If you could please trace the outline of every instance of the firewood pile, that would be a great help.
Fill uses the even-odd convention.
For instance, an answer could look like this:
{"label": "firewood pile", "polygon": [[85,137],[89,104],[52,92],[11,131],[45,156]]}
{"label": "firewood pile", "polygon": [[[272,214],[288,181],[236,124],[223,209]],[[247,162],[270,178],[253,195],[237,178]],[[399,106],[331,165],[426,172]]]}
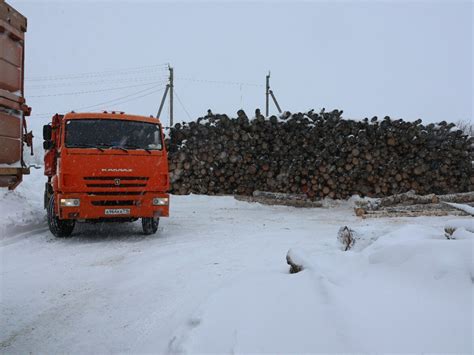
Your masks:
{"label": "firewood pile", "polygon": [[385,118],[380,120],[375,117],[359,121],[343,119],[340,110],[290,114],[286,113],[280,117],[273,116],[266,118],[257,110],[251,120],[241,109],[235,118],[211,112],[193,122],[178,124],[171,128],[168,144],[171,185],[173,194],[187,194],[191,193],[212,195],[229,194],[251,196],[254,191],[263,191],[305,195],[312,200],[325,198],[344,199],[354,195],[373,197],[384,197],[412,190],[419,194],[441,194],[471,191],[474,185],[471,163],[474,139],[465,135],[452,124],[445,122],[423,125],[420,120],[409,122]]}

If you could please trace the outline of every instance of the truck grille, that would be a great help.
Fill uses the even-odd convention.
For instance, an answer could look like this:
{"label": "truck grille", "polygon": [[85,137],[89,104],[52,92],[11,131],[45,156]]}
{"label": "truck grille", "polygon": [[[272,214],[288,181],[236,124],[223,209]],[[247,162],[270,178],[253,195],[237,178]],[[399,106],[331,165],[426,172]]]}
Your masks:
{"label": "truck grille", "polygon": [[93,192],[95,191],[90,191],[86,193],[91,196],[125,196],[132,195],[139,196],[137,195],[142,195],[146,192],[136,191],[99,191]]}
{"label": "truck grille", "polygon": [[120,188],[143,187],[147,186],[148,177],[120,176],[101,176],[99,177],[84,177],[85,182],[87,187],[96,188]]}
{"label": "truck grille", "polygon": [[131,200],[98,200],[94,201],[91,201],[91,204],[95,206],[132,206],[136,205],[137,201]]}
{"label": "truck grille", "polygon": [[[90,201],[91,205],[101,207],[113,207],[134,206],[138,206],[141,201],[141,197],[146,193],[145,189],[149,179],[148,177],[132,176],[100,176],[96,177],[89,176],[83,178],[85,184],[88,189],[87,194],[94,198]],[[127,188],[135,188],[131,191],[127,190]]]}

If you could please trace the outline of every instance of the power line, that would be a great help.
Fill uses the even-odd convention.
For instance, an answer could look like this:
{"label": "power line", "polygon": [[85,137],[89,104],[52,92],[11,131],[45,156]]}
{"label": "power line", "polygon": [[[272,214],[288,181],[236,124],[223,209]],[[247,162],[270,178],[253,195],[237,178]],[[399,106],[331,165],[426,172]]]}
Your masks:
{"label": "power line", "polygon": [[262,87],[265,85],[253,83],[240,82],[230,81],[222,81],[210,80],[198,79],[190,78],[178,77],[177,80],[181,80],[195,82],[199,82],[213,84],[234,85],[249,86]]}
{"label": "power line", "polygon": [[[132,98],[118,102],[112,103],[115,105],[117,105],[125,103],[146,97],[156,93],[161,92],[165,89],[161,88],[160,89],[154,90],[150,92],[140,96],[133,98]],[[84,107],[80,108],[78,109],[84,109]],[[101,106],[99,105],[94,105],[97,106]],[[97,111],[96,109],[95,111]]]}
{"label": "power line", "polygon": [[175,93],[178,100],[178,101],[186,114],[191,121],[192,119],[192,118],[189,113],[186,109],[179,96],[175,88]]}
{"label": "power line", "polygon": [[134,82],[149,81],[154,79],[157,80],[164,80],[168,78],[164,76],[156,77],[150,76],[146,76],[148,77],[126,78],[110,80],[106,80],[81,82],[59,83],[55,84],[37,85],[27,85],[27,90],[43,89],[54,88],[58,88],[71,86],[92,85],[98,85],[116,83],[127,82],[125,83]]}
{"label": "power line", "polygon": [[136,92],[131,94],[120,97],[110,100],[100,103],[94,105],[79,107],[75,109],[79,110],[86,109],[94,107],[99,106],[117,101],[123,99],[134,96],[141,93],[146,92],[152,89],[159,87],[159,85],[156,85],[156,86],[142,90]]}
{"label": "power line", "polygon": [[69,92],[51,94],[39,95],[28,95],[28,97],[33,98],[38,98],[47,97],[58,96],[77,95],[94,93],[101,92],[120,90],[130,88],[147,86],[148,85],[159,84],[163,84],[167,82],[159,81],[155,81],[153,82],[152,82],[141,84],[126,86],[117,87],[109,88],[94,90],[83,91]]}
{"label": "power line", "polygon": [[160,69],[148,70],[138,70],[120,73],[112,73],[92,74],[88,75],[82,74],[46,79],[39,79],[37,80],[33,79],[29,79],[25,81],[29,82],[38,82],[61,81],[68,81],[80,79],[94,78],[115,77],[119,76],[124,77],[132,75],[141,74],[162,73],[165,68],[158,68]]}
{"label": "power line", "polygon": [[112,75],[127,75],[138,72],[159,71],[164,70],[168,64],[164,64],[152,65],[148,66],[134,67],[123,69],[112,70],[89,72],[79,73],[73,74],[69,74],[46,76],[32,77],[24,79],[27,81],[45,81],[64,80],[68,80],[76,78],[91,77],[96,77]]}
{"label": "power line", "polygon": [[[100,106],[111,103],[113,103],[117,104],[126,102],[141,98],[142,97],[147,96],[156,92],[160,91],[160,89],[156,90],[153,90],[161,86],[157,85],[152,87],[132,93],[133,94],[126,95],[119,97],[106,101],[92,105],[74,108],[74,110],[79,110],[88,109]],[[125,100],[124,102],[116,102],[127,98],[135,96],[144,92],[148,92],[146,94],[139,96],[129,100]],[[40,113],[35,116],[40,116],[42,117],[51,115],[57,113],[55,112],[51,112],[47,113]],[[62,110],[63,112],[69,110]],[[152,90],[154,91],[149,91]]]}

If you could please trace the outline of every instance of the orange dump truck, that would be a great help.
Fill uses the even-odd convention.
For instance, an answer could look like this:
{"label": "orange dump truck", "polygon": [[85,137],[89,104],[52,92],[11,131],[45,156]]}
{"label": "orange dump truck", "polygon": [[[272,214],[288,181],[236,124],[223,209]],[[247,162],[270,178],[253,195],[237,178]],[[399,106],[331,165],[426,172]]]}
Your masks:
{"label": "orange dump truck", "polygon": [[169,180],[167,154],[164,142],[162,126],[157,118],[131,115],[120,113],[71,113],[53,116],[51,124],[43,126],[43,132],[45,155],[45,174],[48,178],[45,188],[44,203],[47,212],[50,231],[57,237],[68,237],[72,232],[76,221],[87,222],[129,222],[141,218],[144,234],[152,234],[157,231],[159,218],[169,216]]}
{"label": "orange dump truck", "polygon": [[24,93],[24,62],[25,34],[27,27],[27,19],[3,0],[0,0],[0,187],[7,187],[13,190],[22,180],[23,174],[28,174],[29,170],[23,159],[23,147],[25,142],[31,147],[32,133],[27,133],[25,117],[30,115],[30,108],[25,104]]}

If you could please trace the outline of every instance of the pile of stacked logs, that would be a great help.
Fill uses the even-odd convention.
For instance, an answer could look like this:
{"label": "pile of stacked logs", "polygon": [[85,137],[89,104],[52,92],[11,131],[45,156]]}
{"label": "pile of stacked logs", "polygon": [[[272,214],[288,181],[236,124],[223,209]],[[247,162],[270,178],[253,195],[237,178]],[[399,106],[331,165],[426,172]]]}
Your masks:
{"label": "pile of stacked logs", "polygon": [[405,217],[428,216],[445,216],[449,215],[466,216],[474,216],[474,192],[459,193],[442,195],[429,194],[427,195],[417,195],[413,190],[408,192],[377,199],[367,199],[356,201],[355,214],[360,217],[364,218],[385,217]]}
{"label": "pile of stacked logs", "polygon": [[216,195],[227,194],[251,196],[254,191],[263,191],[306,195],[313,200],[324,198],[344,199],[354,195],[377,197],[387,196],[413,190],[419,194],[441,194],[470,191],[474,185],[472,167],[474,139],[455,129],[454,124],[445,122],[423,125],[420,120],[412,122],[375,117],[358,121],[343,119],[340,110],[291,114],[287,112],[279,117],[273,116],[265,118],[258,109],[250,120],[241,109],[235,118],[211,112],[193,122],[177,124],[170,129],[170,138],[167,142],[169,153],[169,165],[173,194],[199,194]]}

